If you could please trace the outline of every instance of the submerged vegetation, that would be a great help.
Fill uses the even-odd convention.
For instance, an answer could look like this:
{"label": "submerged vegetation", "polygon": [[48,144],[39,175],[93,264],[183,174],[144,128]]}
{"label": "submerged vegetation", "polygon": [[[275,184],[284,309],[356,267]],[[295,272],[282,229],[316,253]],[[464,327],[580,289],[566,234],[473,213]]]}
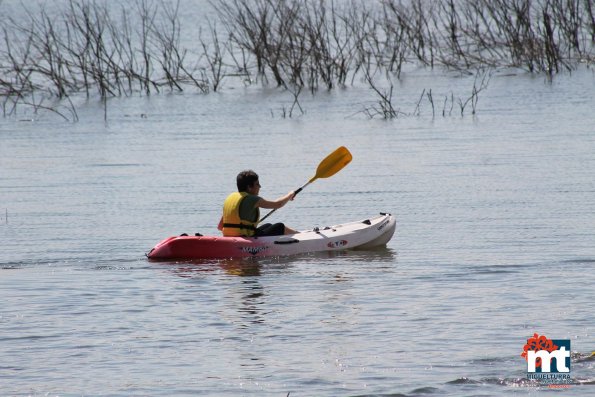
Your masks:
{"label": "submerged vegetation", "polygon": [[[591,0],[380,0],[374,2],[325,0],[210,0],[217,20],[206,20],[193,32],[195,47],[185,48],[181,41],[180,4],[141,0],[116,7],[89,0],[71,0],[57,12],[50,13],[44,9],[26,10],[26,20],[4,17],[0,20],[0,104],[4,117],[13,115],[19,106],[50,110],[69,120],[79,119],[71,97],[75,95],[98,96],[104,102],[111,97],[194,89],[202,93],[219,91],[225,79],[237,79],[245,84],[273,84],[287,89],[293,98],[293,105],[282,114],[291,117],[296,109],[303,113],[298,96],[305,91],[329,90],[362,81],[369,85],[378,102],[362,112],[369,117],[395,118],[402,114],[393,103],[394,79],[400,79],[405,64],[415,64],[430,68],[442,68],[475,74],[475,83],[468,99],[444,98],[441,115],[451,114],[457,102],[463,115],[469,103],[474,114],[479,92],[487,87],[490,69],[515,68],[552,77],[561,72],[570,72],[580,65],[595,62],[595,3]],[[420,95],[420,101],[428,100],[434,116],[437,110],[429,89]],[[419,106],[410,114],[418,114]]]}

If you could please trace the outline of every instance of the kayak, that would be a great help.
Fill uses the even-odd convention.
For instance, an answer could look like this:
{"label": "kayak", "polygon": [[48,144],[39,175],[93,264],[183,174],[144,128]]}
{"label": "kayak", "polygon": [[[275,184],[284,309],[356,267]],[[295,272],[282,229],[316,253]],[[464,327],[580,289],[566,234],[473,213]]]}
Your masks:
{"label": "kayak", "polygon": [[351,249],[366,249],[386,245],[393,236],[396,226],[396,219],[390,214],[382,213],[377,216],[363,220],[341,224],[323,228],[316,228],[289,235],[248,238],[249,237],[195,236],[178,236],[170,237],[158,243],[146,256],[150,259],[205,259],[278,256],[292,255],[324,251],[333,251]]}
{"label": "kayak", "polygon": [[153,260],[216,259],[250,257],[282,256],[324,251],[333,251],[351,249],[366,249],[386,245],[393,236],[396,226],[396,220],[391,214],[381,213],[380,215],[362,220],[321,228],[316,228],[289,235],[258,237],[238,237],[204,236],[199,235],[191,236],[186,235],[170,237],[160,242],[147,254],[148,258]]}

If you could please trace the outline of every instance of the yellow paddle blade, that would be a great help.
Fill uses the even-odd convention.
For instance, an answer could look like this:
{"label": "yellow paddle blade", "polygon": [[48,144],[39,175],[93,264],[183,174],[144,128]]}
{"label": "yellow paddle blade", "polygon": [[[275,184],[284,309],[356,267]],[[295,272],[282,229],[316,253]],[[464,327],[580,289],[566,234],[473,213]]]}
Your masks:
{"label": "yellow paddle blade", "polygon": [[309,180],[308,184],[319,178],[327,178],[335,174],[351,162],[352,158],[351,154],[347,148],[343,146],[341,146],[333,152],[326,157],[319,165],[316,171],[316,175]]}

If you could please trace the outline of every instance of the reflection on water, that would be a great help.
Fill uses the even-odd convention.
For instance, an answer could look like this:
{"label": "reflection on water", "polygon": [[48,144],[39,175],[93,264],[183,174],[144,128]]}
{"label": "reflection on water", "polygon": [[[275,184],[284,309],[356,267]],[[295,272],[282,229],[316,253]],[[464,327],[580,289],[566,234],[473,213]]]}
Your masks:
{"label": "reflection on water", "polygon": [[238,332],[266,322],[266,314],[262,311],[267,305],[266,300],[267,296],[264,288],[257,278],[250,277],[242,279],[239,283],[230,284],[223,296],[224,301],[222,315],[230,320],[238,328]]}
{"label": "reflection on water", "polygon": [[280,269],[288,269],[297,264],[307,262],[332,264],[336,258],[342,263],[346,261],[359,263],[364,262],[372,264],[377,263],[385,263],[392,266],[397,260],[397,253],[394,249],[386,247],[377,247],[366,250],[350,250],[317,252],[283,257],[266,257],[215,259],[197,259],[177,261],[173,260],[150,260],[151,263],[161,263],[172,272],[181,277],[193,277],[193,274],[199,275],[206,273],[223,271],[226,275],[244,277],[256,277],[261,276],[263,272],[276,272]]}
{"label": "reflection on water", "polygon": [[222,270],[229,275],[244,277],[259,276],[261,271],[261,263],[255,258],[243,258],[233,259],[200,259],[177,261],[170,260],[168,261],[162,261],[150,260],[154,263],[160,263],[167,267],[172,272],[181,277],[193,277],[194,274],[199,275],[203,273],[217,272]]}
{"label": "reflection on water", "polygon": [[261,264],[256,260],[236,260],[228,259],[220,262],[219,266],[224,270],[226,274],[231,275],[243,277],[253,277],[261,275]]}

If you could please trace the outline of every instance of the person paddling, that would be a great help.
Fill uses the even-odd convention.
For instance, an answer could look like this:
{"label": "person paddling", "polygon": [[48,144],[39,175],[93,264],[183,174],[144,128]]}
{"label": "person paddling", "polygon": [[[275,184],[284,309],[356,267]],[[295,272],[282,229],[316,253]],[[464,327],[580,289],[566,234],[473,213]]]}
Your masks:
{"label": "person paddling", "polygon": [[264,236],[272,236],[296,233],[296,230],[290,228],[281,223],[267,223],[257,227],[260,217],[260,213],[259,208],[272,209],[277,209],[282,207],[289,201],[294,199],[296,193],[292,191],[283,196],[271,201],[265,199],[259,196],[259,192],[261,187],[258,175],[252,170],[241,171],[237,176],[237,184],[238,192],[231,193],[226,199],[223,206],[223,214],[219,223],[218,228],[226,237],[239,236],[253,237]]}

